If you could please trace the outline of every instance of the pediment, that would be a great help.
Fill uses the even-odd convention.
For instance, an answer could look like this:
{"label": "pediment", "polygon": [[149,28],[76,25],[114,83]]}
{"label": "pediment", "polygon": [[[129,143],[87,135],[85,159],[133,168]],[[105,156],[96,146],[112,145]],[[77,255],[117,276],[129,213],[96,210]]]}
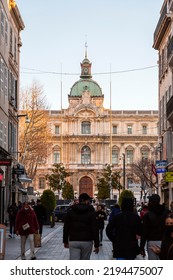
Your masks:
{"label": "pediment", "polygon": [[87,106],[82,104],[83,105],[81,105],[75,109],[74,114],[74,116],[79,117],[93,117],[98,115],[98,114],[97,110],[98,111],[96,107],[90,104],[88,105]]}

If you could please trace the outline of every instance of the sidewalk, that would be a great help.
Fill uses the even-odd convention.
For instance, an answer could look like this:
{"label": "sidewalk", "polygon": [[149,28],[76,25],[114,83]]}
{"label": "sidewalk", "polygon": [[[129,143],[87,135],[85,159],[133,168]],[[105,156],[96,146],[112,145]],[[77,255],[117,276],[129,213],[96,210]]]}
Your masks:
{"label": "sidewalk", "polygon": [[[50,226],[44,226],[43,228],[42,247],[38,248],[35,248],[35,252],[36,254],[37,260],[68,260],[69,258],[69,250],[65,248],[64,249],[63,240],[63,223],[56,223],[54,228],[50,228]],[[6,245],[5,260],[16,260],[16,259],[20,260],[20,237],[18,236],[14,238],[10,238],[8,237],[9,231],[8,227],[7,230]],[[91,256],[91,260],[112,260],[112,244],[108,239],[104,230],[103,239],[103,246],[100,247],[99,252],[100,253],[96,254],[93,252]],[[30,256],[29,244],[27,241],[26,246],[26,259],[29,260]],[[144,259],[140,256],[138,256],[137,259]]]}

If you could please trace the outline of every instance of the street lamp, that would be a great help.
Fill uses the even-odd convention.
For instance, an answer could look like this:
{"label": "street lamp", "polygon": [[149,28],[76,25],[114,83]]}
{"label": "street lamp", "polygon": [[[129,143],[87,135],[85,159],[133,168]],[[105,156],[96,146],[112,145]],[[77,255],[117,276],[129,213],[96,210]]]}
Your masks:
{"label": "street lamp", "polygon": [[122,154],[123,158],[123,189],[125,189],[125,175],[126,177],[125,170],[126,172],[125,167],[125,153]]}
{"label": "street lamp", "polygon": [[21,117],[26,117],[25,122],[26,123],[30,123],[30,118],[29,120],[28,114],[20,114],[22,115],[17,115],[17,119]]}

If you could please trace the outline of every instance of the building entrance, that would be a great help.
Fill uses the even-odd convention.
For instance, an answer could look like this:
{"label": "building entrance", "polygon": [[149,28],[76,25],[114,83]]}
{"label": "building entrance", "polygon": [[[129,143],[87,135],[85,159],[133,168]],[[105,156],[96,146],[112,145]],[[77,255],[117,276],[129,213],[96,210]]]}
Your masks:
{"label": "building entrance", "polygon": [[93,183],[90,177],[86,176],[85,176],[81,178],[79,184],[79,194],[83,193],[87,193],[90,197],[93,197]]}

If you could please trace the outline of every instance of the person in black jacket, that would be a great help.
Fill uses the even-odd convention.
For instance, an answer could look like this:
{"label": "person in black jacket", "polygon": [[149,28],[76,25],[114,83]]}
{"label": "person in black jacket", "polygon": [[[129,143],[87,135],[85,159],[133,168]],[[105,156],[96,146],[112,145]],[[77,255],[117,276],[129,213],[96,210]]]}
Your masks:
{"label": "person in black jacket", "polygon": [[120,259],[131,260],[135,259],[136,257],[139,253],[138,242],[138,238],[140,237],[141,233],[141,220],[138,214],[134,213],[134,202],[133,198],[123,198],[121,208],[121,212],[113,217],[109,222],[106,228],[106,233],[108,237],[113,243],[114,250],[114,254],[113,257],[120,260]]}
{"label": "person in black jacket", "polygon": [[98,245],[102,246],[103,234],[104,227],[105,223],[105,220],[107,220],[107,216],[104,209],[104,205],[98,204],[100,205],[97,205],[96,215],[97,225],[98,223],[99,235],[99,240],[100,244]]}
{"label": "person in black jacket", "polygon": [[67,213],[64,223],[63,232],[63,242],[65,248],[69,248],[70,254],[70,260],[89,260],[92,250],[94,241],[95,253],[99,253],[99,234],[97,225],[96,220],[96,214],[93,206],[89,204],[90,198],[87,193],[82,193],[79,197],[79,203],[71,206]]}
{"label": "person in black jacket", "polygon": [[146,247],[148,255],[148,259],[151,260],[157,260],[159,259],[159,255],[152,250],[153,246],[161,247],[161,243],[164,232],[165,222],[166,215],[168,214],[169,210],[166,210],[164,205],[160,205],[160,196],[157,194],[153,194],[153,195],[149,197],[148,211],[147,211],[143,217],[142,222],[142,228],[141,243],[140,245],[141,249],[141,253],[144,257],[145,255],[145,245],[147,242],[147,247]]}
{"label": "person in black jacket", "polygon": [[45,208],[42,204],[40,199],[37,199],[37,203],[34,207],[35,214],[36,214],[39,225],[39,232],[40,236],[42,236],[43,226],[44,222],[46,218],[46,212]]}
{"label": "person in black jacket", "polygon": [[151,249],[157,254],[158,254],[160,259],[163,260],[173,260],[173,213],[169,213],[165,220],[165,229],[164,234],[161,245],[161,248],[160,248],[156,246],[151,246]]}

